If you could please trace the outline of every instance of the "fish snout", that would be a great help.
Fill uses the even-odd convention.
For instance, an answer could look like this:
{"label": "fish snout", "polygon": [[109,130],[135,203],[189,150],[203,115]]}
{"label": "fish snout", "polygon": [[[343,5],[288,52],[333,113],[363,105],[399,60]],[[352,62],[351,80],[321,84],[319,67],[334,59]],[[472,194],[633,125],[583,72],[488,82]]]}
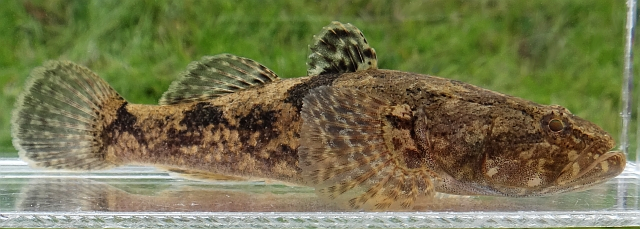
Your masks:
{"label": "fish snout", "polygon": [[579,189],[583,189],[603,182],[620,174],[624,170],[626,163],[626,158],[623,152],[619,151],[611,151],[600,154],[587,151],[585,151],[563,169],[559,176],[556,180],[556,184],[566,190],[571,191]]}

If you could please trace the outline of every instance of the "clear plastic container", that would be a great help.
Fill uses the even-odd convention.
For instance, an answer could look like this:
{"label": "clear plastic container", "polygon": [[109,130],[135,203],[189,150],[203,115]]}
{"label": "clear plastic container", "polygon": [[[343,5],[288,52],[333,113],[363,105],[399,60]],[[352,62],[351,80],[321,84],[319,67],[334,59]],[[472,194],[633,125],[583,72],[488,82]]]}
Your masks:
{"label": "clear plastic container", "polygon": [[[345,212],[339,207],[319,199],[309,187],[294,187],[256,182],[199,182],[175,177],[150,167],[122,167],[110,170],[90,173],[74,173],[32,169],[17,158],[0,158],[0,227],[115,228],[348,228],[420,228],[424,227],[457,228],[486,227],[602,227],[640,226],[640,167],[635,163],[629,163],[622,174],[606,183],[586,191],[545,197],[519,198],[493,197],[442,197],[431,203],[424,203],[424,211],[410,212]],[[627,32],[625,76],[623,91],[625,108],[622,113],[623,120],[622,148],[626,150],[629,145],[629,130],[631,122],[631,90],[633,83],[631,53],[633,43],[632,32]],[[633,31],[635,20],[635,11],[629,10],[627,26],[628,31]],[[628,0],[629,9],[636,9],[636,0]]]}
{"label": "clear plastic container", "polygon": [[149,167],[123,167],[95,173],[74,173],[32,169],[19,159],[0,159],[0,227],[49,227],[170,228],[243,228],[252,227],[275,228],[307,228],[312,227],[335,228],[369,227],[374,228],[423,227],[557,227],[580,226],[623,226],[640,225],[639,194],[640,176],[635,164],[630,163],[624,173],[609,182],[586,191],[546,197],[522,198],[480,197],[444,197],[424,207],[430,210],[415,212],[342,212],[340,208],[317,198],[312,189],[304,187],[294,187],[257,182],[225,183],[199,182],[173,177],[166,173]]}

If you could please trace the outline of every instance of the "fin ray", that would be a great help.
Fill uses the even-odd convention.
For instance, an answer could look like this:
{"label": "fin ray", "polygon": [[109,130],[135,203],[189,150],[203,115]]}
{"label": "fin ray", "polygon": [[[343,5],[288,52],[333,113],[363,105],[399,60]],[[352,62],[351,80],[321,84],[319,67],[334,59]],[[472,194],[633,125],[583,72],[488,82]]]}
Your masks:
{"label": "fin ray", "polygon": [[335,21],[328,26],[324,27],[322,32],[314,36],[314,44],[309,46],[311,53],[308,58],[307,65],[307,75],[312,76],[340,73],[353,72],[370,69],[377,69],[377,59],[375,51],[368,43],[366,39],[360,30],[351,24],[344,24]]}
{"label": "fin ray", "polygon": [[299,163],[305,182],[314,187],[319,195],[339,203],[347,203],[351,208],[385,210],[394,208],[403,209],[412,207],[418,195],[430,198],[434,196],[434,187],[431,181],[435,175],[426,168],[410,169],[404,163],[403,153],[397,151],[389,141],[392,136],[391,124],[385,119],[400,109],[409,109],[403,106],[392,106],[388,101],[374,97],[354,89],[321,86],[310,91],[309,95],[304,98],[301,114],[303,121],[300,134]]}
{"label": "fin ray", "polygon": [[12,130],[13,144],[19,152],[20,157],[32,166],[71,170],[88,170],[109,168],[115,165],[105,160],[102,149],[101,131],[100,127],[103,118],[109,115],[105,107],[107,103],[124,103],[123,99],[103,80],[88,69],[70,62],[62,61],[50,61],[33,70],[27,83],[24,91],[18,98],[12,116]]}
{"label": "fin ray", "polygon": [[251,87],[279,80],[278,76],[274,72],[257,62],[250,59],[236,56],[229,54],[221,54],[214,56],[205,56],[199,61],[192,62],[188,67],[186,72],[182,73],[180,78],[172,83],[167,92],[165,92],[160,100],[160,105],[166,105],[207,100],[210,99]]}

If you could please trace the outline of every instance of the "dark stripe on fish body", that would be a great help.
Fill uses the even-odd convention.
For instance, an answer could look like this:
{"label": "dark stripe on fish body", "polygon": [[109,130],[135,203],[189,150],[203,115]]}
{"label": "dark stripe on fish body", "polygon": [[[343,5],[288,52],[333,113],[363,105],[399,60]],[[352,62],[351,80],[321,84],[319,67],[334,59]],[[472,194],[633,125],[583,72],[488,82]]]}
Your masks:
{"label": "dark stripe on fish body", "polygon": [[332,85],[335,80],[339,78],[343,74],[327,74],[329,75],[324,75],[312,77],[307,80],[292,87],[287,91],[287,96],[284,100],[285,103],[289,103],[296,107],[298,112],[302,109],[302,100],[305,96],[309,94],[309,90],[322,86],[328,86]]}

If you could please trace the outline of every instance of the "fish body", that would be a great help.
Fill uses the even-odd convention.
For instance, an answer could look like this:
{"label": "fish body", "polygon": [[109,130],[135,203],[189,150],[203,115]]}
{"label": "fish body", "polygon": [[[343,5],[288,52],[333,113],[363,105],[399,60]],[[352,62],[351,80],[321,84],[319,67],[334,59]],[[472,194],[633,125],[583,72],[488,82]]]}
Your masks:
{"label": "fish body", "polygon": [[22,158],[37,167],[73,170],[95,170],[130,164],[155,166],[196,179],[215,180],[268,180],[315,187],[319,195],[355,209],[410,209],[417,200],[434,198],[436,192],[463,195],[533,196],[582,190],[616,176],[625,168],[625,156],[620,152],[608,152],[614,145],[613,139],[599,127],[572,114],[563,107],[542,105],[457,81],[433,76],[377,68],[376,54],[359,30],[352,25],[334,22],[315,37],[308,63],[308,77],[281,79],[269,69],[252,60],[227,54],[204,58],[191,64],[181,78],[172,84],[158,105],[129,104],[96,75],[87,69],[69,62],[50,62],[34,71],[25,92],[19,99],[13,115],[13,141]]}

